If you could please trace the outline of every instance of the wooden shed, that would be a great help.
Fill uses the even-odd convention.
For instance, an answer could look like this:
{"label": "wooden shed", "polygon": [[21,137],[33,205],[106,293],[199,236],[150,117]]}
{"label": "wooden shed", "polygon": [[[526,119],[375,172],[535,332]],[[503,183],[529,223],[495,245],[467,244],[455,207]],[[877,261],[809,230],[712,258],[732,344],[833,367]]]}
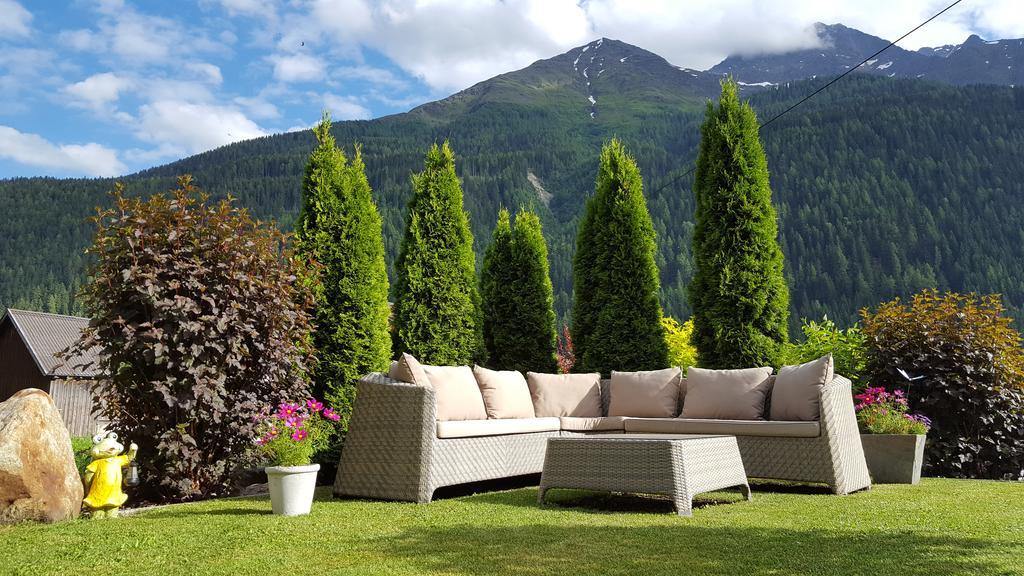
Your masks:
{"label": "wooden shed", "polygon": [[84,370],[78,366],[95,359],[89,355],[60,359],[55,356],[78,340],[89,319],[85,318],[30,311],[7,309],[0,323],[0,401],[5,400],[18,391],[27,388],[38,388],[50,393],[72,436],[92,436],[102,425],[92,414],[93,402],[90,386],[101,374],[95,366]]}

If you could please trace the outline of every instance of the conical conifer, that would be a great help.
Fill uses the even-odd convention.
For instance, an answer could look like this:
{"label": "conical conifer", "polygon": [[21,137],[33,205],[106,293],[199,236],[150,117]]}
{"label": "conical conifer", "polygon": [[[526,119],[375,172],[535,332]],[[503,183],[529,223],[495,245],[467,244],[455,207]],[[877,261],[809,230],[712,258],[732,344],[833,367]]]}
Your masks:
{"label": "conical conifer", "polygon": [[316,288],[315,330],[313,340],[318,360],[314,372],[314,393],[341,414],[345,425],[354,400],[356,379],[368,373],[387,369],[391,348],[388,320],[389,312],[388,289],[381,220],[373,200],[359,146],[349,161],[330,135],[330,118],[326,114],[314,131],[318,145],[311,154],[303,183],[302,208],[295,229],[297,253],[320,263],[320,276]]}
{"label": "conical conifer", "polygon": [[454,154],[446,141],[442,146],[433,145],[427,153],[423,172],[413,176],[413,196],[409,203],[405,231],[396,265],[396,280],[393,338],[396,352],[408,352],[426,364],[460,365],[483,360],[484,352],[472,234],[467,213],[463,210],[463,194],[455,169]]}
{"label": "conical conifer", "polygon": [[555,318],[546,244],[539,218],[533,211],[522,210],[516,215],[514,228],[507,210],[501,209],[491,243],[486,250],[481,276],[484,340],[488,355],[488,365],[493,369],[545,372],[557,372]]}
{"label": "conical conifer", "polygon": [[700,146],[694,185],[696,200],[696,222],[693,239],[695,273],[689,289],[689,298],[693,310],[694,330],[692,339],[697,349],[700,365],[711,368],[734,368],[777,365],[782,345],[788,340],[788,291],[783,274],[783,255],[778,243],[776,213],[771,201],[767,161],[759,138],[757,117],[749,104],[739,100],[736,82],[724,81],[718,105],[708,104]]}
{"label": "conical conifer", "polygon": [[665,368],[668,362],[659,293],[659,275],[655,259],[655,233],[642,191],[642,179],[637,165],[616,138],[602,149],[595,194],[588,202],[578,235],[574,266],[573,337],[577,362],[573,370],[580,372],[600,372],[606,376],[613,370],[647,370]]}

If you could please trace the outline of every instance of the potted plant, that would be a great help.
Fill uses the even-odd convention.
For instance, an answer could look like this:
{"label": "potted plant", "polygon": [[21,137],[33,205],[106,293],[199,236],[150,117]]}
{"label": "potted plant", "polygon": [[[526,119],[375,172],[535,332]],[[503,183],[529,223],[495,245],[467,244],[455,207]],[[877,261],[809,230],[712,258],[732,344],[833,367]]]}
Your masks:
{"label": "potted plant", "polygon": [[882,387],[866,388],[863,393],[855,395],[857,416],[866,461],[874,483],[892,483],[915,484],[920,480],[926,434],[931,424],[930,419],[922,415],[909,413],[907,397],[903,390],[898,389],[890,393]]}
{"label": "potted plant", "polygon": [[260,437],[255,441],[270,463],[265,469],[267,475],[273,513],[288,516],[304,515],[310,512],[320,465],[311,463],[313,454],[327,445],[336,423],[341,417],[316,399],[308,399],[304,405],[296,403],[281,403],[276,412],[263,418]]}

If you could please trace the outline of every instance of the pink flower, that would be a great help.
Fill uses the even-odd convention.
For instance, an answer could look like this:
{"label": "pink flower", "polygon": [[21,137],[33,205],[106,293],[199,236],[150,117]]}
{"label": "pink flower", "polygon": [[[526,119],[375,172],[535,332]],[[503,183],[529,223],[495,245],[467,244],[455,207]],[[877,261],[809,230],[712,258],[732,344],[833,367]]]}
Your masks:
{"label": "pink flower", "polygon": [[323,417],[329,420],[336,422],[340,420],[340,416],[336,413],[330,408],[325,408],[322,413]]}
{"label": "pink flower", "polygon": [[315,413],[320,412],[323,408],[323,404],[320,402],[312,398],[309,398],[306,403],[308,409]]}
{"label": "pink flower", "polygon": [[285,419],[284,423],[288,428],[297,429],[302,427],[304,423],[304,418],[297,416],[292,416]]}
{"label": "pink flower", "polygon": [[292,440],[297,442],[305,440],[308,436],[308,432],[303,429],[298,429],[291,436]]}
{"label": "pink flower", "polygon": [[297,415],[299,410],[300,406],[297,404],[282,403],[279,408],[277,413],[277,417],[283,420],[287,420],[289,418]]}
{"label": "pink flower", "polygon": [[268,433],[268,436],[272,438],[273,437],[277,436],[279,434],[279,430],[275,427],[276,428],[271,428]]}

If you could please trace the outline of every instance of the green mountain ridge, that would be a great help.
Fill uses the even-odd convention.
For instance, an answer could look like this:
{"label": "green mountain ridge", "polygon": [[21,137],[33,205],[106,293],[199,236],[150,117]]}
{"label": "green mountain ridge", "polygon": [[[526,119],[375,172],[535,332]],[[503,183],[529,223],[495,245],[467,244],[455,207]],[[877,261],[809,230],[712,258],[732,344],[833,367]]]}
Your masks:
{"label": "green mountain ridge", "polygon": [[[1018,151],[1024,148],[1024,89],[998,86],[950,86],[923,81],[856,74],[841,81],[776,122],[763,132],[791,295],[791,327],[802,317],[829,316],[844,324],[856,320],[856,309],[927,287],[1003,293],[1014,314],[1024,302],[1023,168]],[[592,193],[601,143],[616,135],[638,160],[657,237],[665,312],[684,319],[689,313],[685,290],[693,271],[690,250],[693,208],[692,177],[678,177],[694,162],[706,93],[717,87],[718,77],[676,68],[657,55],[614,40],[603,39],[474,86],[448,98],[377,120],[335,123],[333,132],[340,144],[361,143],[368,174],[382,216],[389,266],[393,264],[411,190],[410,175],[420,168],[428,145],[448,138],[453,145],[479,256],[492,230],[499,207],[535,206],[541,216],[550,245],[551,271],[559,314],[571,309],[571,264],[577,224],[585,199]],[[77,312],[72,295],[86,265],[82,253],[92,234],[86,219],[102,203],[114,180],[23,178],[0,182],[0,305]],[[241,142],[122,178],[131,194],[146,194],[170,188],[176,175],[187,173],[216,198],[230,193],[262,219],[273,219],[289,230],[297,215],[302,171],[315,138],[306,130]],[[826,82],[823,77],[749,95],[762,120],[772,116]]]}

